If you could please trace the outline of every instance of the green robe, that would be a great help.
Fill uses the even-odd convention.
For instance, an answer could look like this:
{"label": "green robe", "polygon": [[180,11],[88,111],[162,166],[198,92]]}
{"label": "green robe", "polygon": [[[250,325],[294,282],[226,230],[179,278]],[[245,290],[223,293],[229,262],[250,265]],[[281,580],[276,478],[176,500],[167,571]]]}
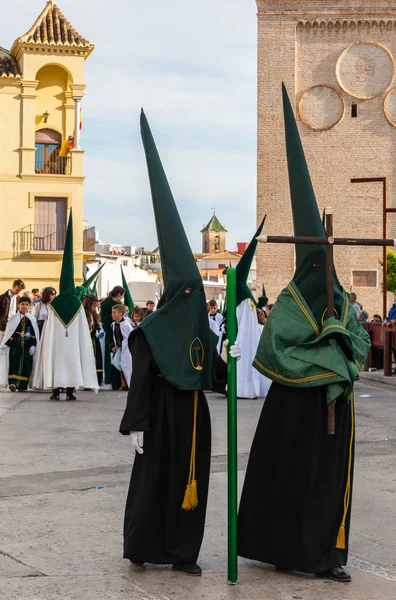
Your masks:
{"label": "green robe", "polygon": [[32,324],[28,317],[22,316],[19,324],[12,335],[6,343],[9,348],[9,372],[8,383],[16,386],[19,391],[25,391],[27,390],[33,363],[33,358],[29,353],[30,348],[37,345],[37,342]]}

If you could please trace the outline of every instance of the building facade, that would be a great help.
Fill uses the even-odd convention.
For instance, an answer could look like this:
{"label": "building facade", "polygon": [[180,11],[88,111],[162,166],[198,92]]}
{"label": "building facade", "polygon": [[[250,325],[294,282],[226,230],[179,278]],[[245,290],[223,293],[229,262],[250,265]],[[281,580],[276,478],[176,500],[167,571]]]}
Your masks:
{"label": "building facade", "polygon": [[[329,206],[333,207],[335,236],[371,237],[382,238],[384,233],[384,191],[386,208],[396,208],[396,178],[394,153],[396,138],[396,87],[395,70],[396,48],[396,4],[387,0],[258,0],[258,185],[257,208],[259,221],[266,212],[265,234],[291,235],[292,224],[285,150],[281,93],[281,81],[285,83],[294,108],[320,211]],[[356,291],[359,300],[370,314],[383,312],[382,291],[382,249],[367,247],[339,247],[334,249],[338,276],[345,289]],[[294,248],[283,245],[260,245],[258,252],[258,287],[264,281],[270,301],[274,301],[294,272]],[[389,212],[386,216],[386,238],[396,238],[396,215]],[[388,305],[393,299],[389,294]]]}
{"label": "building facade", "polygon": [[[9,51],[0,48],[0,207],[1,211],[0,230],[0,288],[6,289],[15,278],[23,278],[28,288],[58,285],[69,210],[73,207],[76,283],[81,282],[84,256],[83,199],[83,151],[80,146],[81,104],[85,92],[84,63],[95,47],[77,32],[56,4],[50,1],[27,33],[16,40]],[[86,258],[89,254],[92,231],[87,229]]]}

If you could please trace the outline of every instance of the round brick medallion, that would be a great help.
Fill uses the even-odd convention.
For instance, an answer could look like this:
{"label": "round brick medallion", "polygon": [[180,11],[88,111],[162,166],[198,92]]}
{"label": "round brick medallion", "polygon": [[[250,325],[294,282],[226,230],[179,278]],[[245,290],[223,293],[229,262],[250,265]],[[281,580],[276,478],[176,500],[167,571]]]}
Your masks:
{"label": "round brick medallion", "polygon": [[309,88],[303,93],[298,106],[299,113],[301,120],[306,126],[315,131],[325,131],[331,129],[343,118],[345,109],[344,102],[341,96],[335,88],[326,84],[319,84]]}
{"label": "round brick medallion", "polygon": [[392,88],[386,96],[384,103],[384,110],[385,116],[389,123],[394,127],[396,127],[396,88]]}
{"label": "round brick medallion", "polygon": [[363,99],[370,99],[378,96],[388,89],[392,82],[394,77],[395,67],[393,58],[389,51],[383,46],[375,42],[358,42],[347,47],[341,54],[337,62],[336,69],[336,77],[341,88],[348,94],[353,97]]}

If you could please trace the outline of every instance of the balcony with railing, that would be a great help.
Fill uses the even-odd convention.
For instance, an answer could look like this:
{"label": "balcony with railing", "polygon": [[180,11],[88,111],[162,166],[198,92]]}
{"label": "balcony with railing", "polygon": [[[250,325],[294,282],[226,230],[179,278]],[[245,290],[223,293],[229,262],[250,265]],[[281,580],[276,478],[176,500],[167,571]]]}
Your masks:
{"label": "balcony with railing", "polygon": [[63,251],[66,238],[66,225],[52,224],[31,224],[18,230],[13,233],[13,248],[15,254],[34,251],[37,252],[55,252]]}
{"label": "balcony with railing", "polygon": [[83,230],[83,251],[86,252],[95,252],[96,236],[96,231],[94,226],[90,227],[88,227]]}
{"label": "balcony with railing", "polygon": [[35,174],[62,175],[71,175],[72,171],[71,166],[71,156],[63,157],[57,156],[52,159],[51,158],[47,160],[40,159],[40,154],[35,159]]}

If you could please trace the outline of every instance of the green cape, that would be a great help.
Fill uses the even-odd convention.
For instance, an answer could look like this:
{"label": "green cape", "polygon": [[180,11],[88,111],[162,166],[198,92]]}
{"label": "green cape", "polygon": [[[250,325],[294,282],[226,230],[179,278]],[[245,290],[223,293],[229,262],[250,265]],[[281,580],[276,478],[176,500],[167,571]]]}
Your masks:
{"label": "green cape", "polygon": [[67,329],[78,313],[82,306],[80,301],[75,294],[74,275],[73,240],[73,230],[72,209],[70,209],[70,213],[64,249],[59,288],[59,293],[52,302],[50,306],[62,324]]}
{"label": "green cape", "polygon": [[263,331],[254,361],[255,368],[270,379],[291,387],[311,387],[327,385],[327,403],[331,402],[342,394],[349,396],[359,372],[359,368],[363,365],[371,344],[369,336],[357,319],[356,312],[350,304],[347,294],[343,292],[342,310],[339,317],[331,317],[322,324],[317,321],[293,280],[280,294],[270,314]]}
{"label": "green cape", "polygon": [[[164,287],[164,291],[153,314],[143,320],[139,327],[143,332],[149,344],[156,363],[163,377],[175,387],[186,390],[204,390],[212,387],[212,367],[215,350],[215,343],[209,327],[203,283],[187,238],[153,138],[145,114],[141,112],[141,134],[146,157],[161,260]],[[187,288],[192,288],[191,294],[184,293]]]}

